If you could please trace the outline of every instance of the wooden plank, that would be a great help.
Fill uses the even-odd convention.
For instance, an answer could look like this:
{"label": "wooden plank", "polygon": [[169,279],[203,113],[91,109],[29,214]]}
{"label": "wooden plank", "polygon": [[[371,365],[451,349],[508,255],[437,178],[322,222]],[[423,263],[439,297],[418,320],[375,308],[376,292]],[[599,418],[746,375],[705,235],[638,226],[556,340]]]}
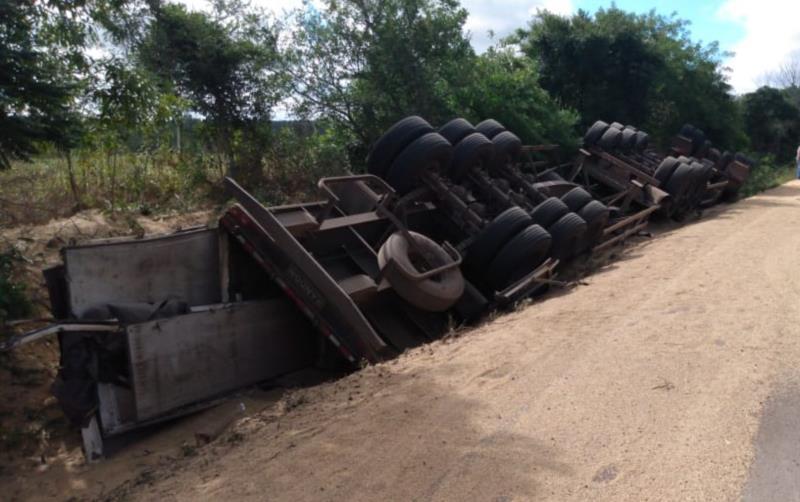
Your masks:
{"label": "wooden plank", "polygon": [[236,303],[209,310],[128,326],[127,335],[137,420],[141,421],[153,418],[185,405],[208,399],[312,364],[314,355],[311,326],[287,300],[276,299],[267,301]]}
{"label": "wooden plank", "polygon": [[64,259],[71,312],[78,317],[92,305],[128,302],[141,302],[158,303],[171,296],[185,300],[191,305],[202,305],[221,302],[219,246],[216,230],[207,229],[145,239],[120,241],[104,244],[72,247],[64,249]]}

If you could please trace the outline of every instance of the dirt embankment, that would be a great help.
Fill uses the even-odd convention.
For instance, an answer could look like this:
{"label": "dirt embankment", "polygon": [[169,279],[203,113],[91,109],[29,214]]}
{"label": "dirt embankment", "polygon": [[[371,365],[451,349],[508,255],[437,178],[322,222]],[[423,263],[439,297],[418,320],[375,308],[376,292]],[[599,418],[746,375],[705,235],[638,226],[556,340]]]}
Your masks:
{"label": "dirt embankment", "polygon": [[[14,496],[126,498],[139,500],[702,500],[771,499],[770,488],[797,474],[797,448],[776,448],[798,435],[782,433],[781,416],[796,416],[798,400],[781,398],[800,381],[800,335],[800,182],[794,182],[734,205],[715,209],[701,220],[679,228],[662,228],[655,237],[622,253],[618,260],[587,278],[585,286],[554,292],[549,297],[452,338],[414,350],[393,361],[369,368],[339,381],[295,393],[238,422],[222,439],[144,471],[136,466],[143,446],[134,447],[107,463],[58,473],[27,472],[5,479],[6,491]],[[131,467],[127,482],[101,482],[104,472],[119,470],[122,462]],[[786,475],[764,481],[779,466]]]}

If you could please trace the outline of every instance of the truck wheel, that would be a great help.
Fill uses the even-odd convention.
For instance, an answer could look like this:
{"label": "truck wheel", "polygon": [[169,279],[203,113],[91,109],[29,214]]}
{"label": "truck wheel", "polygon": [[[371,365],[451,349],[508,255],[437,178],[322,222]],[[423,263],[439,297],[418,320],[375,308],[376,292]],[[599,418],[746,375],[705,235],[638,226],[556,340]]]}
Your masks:
{"label": "truck wheel", "polygon": [[673,203],[677,212],[681,211],[686,208],[681,206],[684,202],[686,192],[690,189],[693,179],[692,169],[689,164],[684,163],[680,163],[672,174],[668,179],[663,189],[673,197]]}
{"label": "truck wheel", "polygon": [[472,133],[459,141],[454,150],[453,155],[453,161],[448,173],[450,178],[454,181],[458,182],[462,180],[469,170],[475,167],[488,167],[491,163],[495,155],[495,145],[481,133]]}
{"label": "truck wheel", "polygon": [[734,159],[734,155],[728,151],[724,151],[721,155],[719,159],[716,164],[716,168],[721,172],[724,172],[727,167]]}
{"label": "truck wheel", "polygon": [[575,187],[561,197],[561,201],[568,207],[570,211],[577,212],[583,207],[594,199],[591,194],[581,187]]}
{"label": "truck wheel", "polygon": [[553,170],[545,172],[536,178],[534,179],[533,183],[539,182],[550,181],[566,181],[560,174]]}
{"label": "truck wheel", "polygon": [[648,147],[649,143],[649,135],[642,131],[638,131],[636,134],[635,150],[642,152]]}
{"label": "truck wheel", "polygon": [[495,165],[502,166],[508,163],[513,163],[520,155],[522,144],[521,140],[514,134],[508,131],[503,131],[493,137],[492,142],[494,145],[495,156],[494,161]]}
{"label": "truck wheel", "polygon": [[371,174],[384,178],[395,159],[409,144],[423,135],[434,131],[433,127],[426,121],[418,116],[409,116],[396,123],[376,141],[368,155],[367,162],[367,171]]}
{"label": "truck wheel", "polygon": [[698,158],[705,158],[709,151],[712,146],[711,140],[704,139],[694,151],[693,155]]}
{"label": "truck wheel", "polygon": [[700,151],[706,140],[704,132],[698,128],[695,128],[694,134],[691,138],[692,142],[692,155],[696,155],[697,152]]}
{"label": "truck wheel", "polygon": [[438,132],[453,145],[455,146],[464,138],[476,132],[475,127],[464,118],[456,118],[446,123],[446,124],[439,128]]}
{"label": "truck wheel", "polygon": [[600,138],[597,143],[600,147],[606,150],[612,150],[619,146],[622,139],[622,132],[616,128],[612,126],[607,129]]}
{"label": "truck wheel", "polygon": [[547,229],[552,237],[552,244],[550,252],[551,256],[560,260],[566,260],[578,254],[583,249],[588,226],[586,222],[576,213],[570,212],[562,217]]}
{"label": "truck wheel", "polygon": [[524,210],[515,206],[504,211],[483,229],[468,248],[464,260],[464,265],[475,271],[479,271],[490,263],[497,253],[509,240],[526,227],[532,224],[532,219]]}
{"label": "truck wheel", "polygon": [[449,167],[452,156],[452,146],[447,140],[437,133],[431,132],[416,139],[401,152],[392,164],[386,177],[388,183],[400,194],[406,194],[418,186],[420,176],[427,170],[446,171]]}
{"label": "truck wheel", "polygon": [[697,162],[693,164],[696,173],[697,179],[695,187],[695,195],[696,203],[700,203],[705,193],[707,184],[711,177],[712,173],[712,167],[703,163]]}
{"label": "truck wheel", "polygon": [[603,232],[608,223],[610,216],[610,211],[604,204],[597,200],[593,200],[584,206],[577,214],[587,223],[587,229],[581,251],[589,248],[599,241],[603,234]]}
{"label": "truck wheel", "polygon": [[540,225],[545,228],[547,228],[563,216],[571,211],[570,209],[563,201],[556,197],[550,197],[535,207],[530,213],[533,223]]}
{"label": "truck wheel", "polygon": [[546,258],[552,242],[550,234],[539,225],[531,225],[520,232],[503,247],[491,263],[485,275],[486,281],[491,287],[499,292],[534,270]]}
{"label": "truck wheel", "polygon": [[485,135],[487,138],[492,139],[497,135],[507,130],[502,124],[497,121],[493,119],[487,119],[474,126],[478,133],[479,132]]}
{"label": "truck wheel", "polygon": [[[418,281],[411,278],[412,273],[421,273],[448,263],[453,260],[444,249],[431,239],[415,232],[409,232],[414,241],[413,248],[402,233],[396,232],[389,237],[379,250],[378,257],[379,266],[386,279],[398,295],[407,302],[425,311],[440,312],[446,310],[456,303],[464,291],[464,280],[459,268],[452,268],[440,274]],[[386,268],[393,260],[396,266]]]}
{"label": "truck wheel", "polygon": [[734,156],[734,160],[738,161],[746,165],[751,168],[753,168],[755,164],[755,162],[750,158],[741,153],[737,152]]}
{"label": "truck wheel", "polygon": [[620,145],[622,149],[628,150],[632,150],[636,147],[637,131],[630,129],[626,128],[622,130],[622,137]]}
{"label": "truck wheel", "polygon": [[660,164],[654,173],[654,177],[660,182],[660,186],[664,187],[663,186],[666,181],[675,170],[680,162],[678,158],[672,157],[666,157]]}
{"label": "truck wheel", "polygon": [[687,123],[682,126],[680,130],[679,135],[691,140],[696,134],[697,129],[692,125]]}
{"label": "truck wheel", "polygon": [[606,122],[598,120],[589,128],[584,136],[583,143],[586,147],[592,146],[597,143],[597,142],[610,126]]}

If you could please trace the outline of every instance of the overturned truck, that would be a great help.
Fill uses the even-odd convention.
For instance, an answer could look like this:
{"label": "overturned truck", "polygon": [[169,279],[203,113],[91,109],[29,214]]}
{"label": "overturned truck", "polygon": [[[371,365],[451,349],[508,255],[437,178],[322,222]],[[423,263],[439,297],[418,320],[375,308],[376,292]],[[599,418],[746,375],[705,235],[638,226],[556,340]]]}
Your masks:
{"label": "overturned truck", "polygon": [[[198,228],[160,237],[98,241],[62,249],[63,264],[44,271],[57,323],[7,341],[3,349],[57,333],[60,344],[60,371],[52,388],[66,414],[81,430],[88,458],[102,457],[106,438],[210,406],[229,392],[308,367],[350,369],[388,359],[407,349],[440,337],[455,323],[465,323],[557,284],[558,270],[579,256],[601,250],[644,230],[652,213],[665,210],[673,200],[652,174],[642,175],[658,161],[654,153],[641,152],[639,163],[591,145],[576,161],[561,162],[555,145],[526,145],[494,119],[475,125],[458,118],[436,129],[419,117],[408,117],[391,128],[373,147],[368,158],[368,174],[325,178],[317,183],[322,197],[319,201],[266,208],[232,179],[225,179],[225,188],[236,202],[222,215],[216,228]],[[606,160],[605,166],[587,166],[587,155]],[[612,176],[600,172],[625,165]]]}

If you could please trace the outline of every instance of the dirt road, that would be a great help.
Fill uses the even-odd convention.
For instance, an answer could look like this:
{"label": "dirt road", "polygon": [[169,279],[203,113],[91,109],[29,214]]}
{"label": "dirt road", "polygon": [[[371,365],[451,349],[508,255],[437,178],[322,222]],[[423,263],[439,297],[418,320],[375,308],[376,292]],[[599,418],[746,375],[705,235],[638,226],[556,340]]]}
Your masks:
{"label": "dirt road", "polygon": [[800,498],[799,472],[800,358],[800,183],[794,182],[764,194],[711,212],[700,221],[669,230],[624,252],[619,259],[587,278],[588,284],[562,292],[454,338],[423,347],[389,363],[367,369],[341,381],[295,394],[283,412],[269,411],[238,425],[235,445],[213,445],[114,493],[142,500],[561,500],[790,500]]}

